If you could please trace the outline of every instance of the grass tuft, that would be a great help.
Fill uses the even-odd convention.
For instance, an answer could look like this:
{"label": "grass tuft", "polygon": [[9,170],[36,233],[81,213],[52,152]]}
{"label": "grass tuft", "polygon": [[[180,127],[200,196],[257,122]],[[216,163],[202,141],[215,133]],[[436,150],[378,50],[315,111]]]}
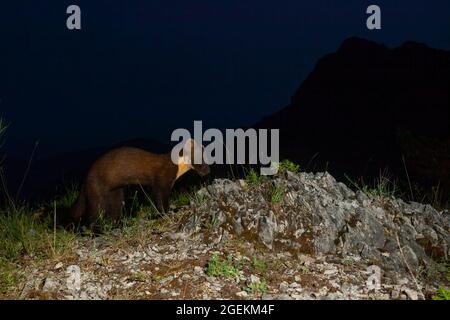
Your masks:
{"label": "grass tuft", "polygon": [[281,202],[283,199],[285,191],[283,187],[279,186],[274,186],[272,190],[271,201],[273,204],[277,204]]}
{"label": "grass tuft", "polygon": [[284,172],[289,171],[294,173],[298,173],[300,170],[300,165],[297,164],[289,160],[286,159],[279,163],[278,168],[279,172]]}
{"label": "grass tuft", "polygon": [[65,190],[64,194],[55,197],[51,202],[47,204],[48,207],[52,207],[56,204],[57,209],[58,208],[69,208],[75,203],[77,199],[79,194],[79,190],[76,184],[73,183],[68,185],[65,189]]}
{"label": "grass tuft", "polygon": [[212,213],[211,218],[206,221],[204,225],[206,229],[210,229],[211,230],[219,228],[220,222],[218,215],[216,213]]}
{"label": "grass tuft", "polygon": [[66,250],[70,247],[76,236],[73,232],[62,229],[55,229],[53,225],[52,217],[49,216],[44,219],[37,214],[33,214],[31,209],[24,206],[7,209],[0,213],[0,248],[0,262],[14,262],[25,255],[38,258],[44,258],[53,257],[65,254]]}
{"label": "grass tuft", "polygon": [[170,200],[170,203],[174,204],[176,207],[180,207],[189,205],[191,201],[191,195],[187,192],[175,192],[177,193],[173,193]]}
{"label": "grass tuft", "polygon": [[243,290],[250,294],[265,294],[263,293],[267,292],[267,284],[265,280],[263,279],[261,279],[261,280],[253,282],[248,285]]}
{"label": "grass tuft", "polygon": [[255,169],[251,168],[247,173],[245,176],[245,181],[249,184],[257,184],[261,183],[264,179],[264,177],[259,174]]}
{"label": "grass tuft", "polygon": [[435,300],[450,300],[450,289],[447,289],[443,287],[440,287],[437,292],[436,295],[434,295],[432,299]]}
{"label": "grass tuft", "polygon": [[422,271],[421,275],[424,277],[433,281],[445,281],[450,282],[450,262],[447,260],[443,260],[436,262],[432,261],[428,267]]}
{"label": "grass tuft", "polygon": [[263,260],[258,259],[256,255],[253,255],[252,258],[252,268],[257,271],[262,273],[267,271],[268,267],[267,263]]}
{"label": "grass tuft", "polygon": [[359,183],[351,179],[346,175],[345,176],[347,179],[354,187],[370,197],[391,198],[400,196],[399,191],[397,187],[397,182],[393,179],[390,176],[387,172],[382,172],[384,173],[380,173],[379,177],[375,180],[373,184],[366,184],[363,182]]}
{"label": "grass tuft", "polygon": [[227,259],[222,259],[217,255],[213,255],[209,261],[207,267],[207,272],[206,270],[207,275],[215,277],[226,277],[226,278],[238,276],[239,272],[239,267],[236,263],[231,255],[228,256]]}

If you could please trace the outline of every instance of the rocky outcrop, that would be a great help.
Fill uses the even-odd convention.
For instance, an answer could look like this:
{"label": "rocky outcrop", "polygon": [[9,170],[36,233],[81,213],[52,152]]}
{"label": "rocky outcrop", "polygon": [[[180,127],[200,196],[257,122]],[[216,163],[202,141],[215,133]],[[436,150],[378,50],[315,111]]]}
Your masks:
{"label": "rocky outcrop", "polygon": [[[298,173],[287,172],[272,179],[267,179],[256,185],[248,185],[242,180],[236,182],[229,180],[215,180],[212,184],[198,192],[199,196],[208,198],[202,205],[193,205],[191,209],[193,213],[183,227],[186,232],[202,231],[202,226],[215,221],[217,228],[233,236],[243,237],[249,241],[254,241],[270,249],[312,254],[333,254],[338,255],[353,254],[380,266],[385,270],[404,271],[409,268],[416,273],[419,267],[428,265],[432,259],[438,260],[450,256],[450,215],[448,211],[439,212],[430,206],[413,202],[407,203],[402,200],[386,197],[369,197],[361,191],[354,192],[344,184],[336,181],[329,173]],[[272,196],[274,190],[281,190],[283,195],[279,203],[274,203]]]}

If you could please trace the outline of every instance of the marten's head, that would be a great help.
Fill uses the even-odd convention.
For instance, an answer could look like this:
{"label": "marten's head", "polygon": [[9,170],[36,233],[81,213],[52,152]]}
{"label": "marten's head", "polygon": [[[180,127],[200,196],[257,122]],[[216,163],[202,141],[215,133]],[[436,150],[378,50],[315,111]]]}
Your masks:
{"label": "marten's head", "polygon": [[[205,162],[204,153],[204,149],[203,145],[196,143],[194,139],[188,139],[180,153],[178,164],[178,169],[177,178],[186,172],[191,169],[195,170],[199,175],[204,176],[210,173],[209,165]],[[200,160],[195,161],[199,158]]]}

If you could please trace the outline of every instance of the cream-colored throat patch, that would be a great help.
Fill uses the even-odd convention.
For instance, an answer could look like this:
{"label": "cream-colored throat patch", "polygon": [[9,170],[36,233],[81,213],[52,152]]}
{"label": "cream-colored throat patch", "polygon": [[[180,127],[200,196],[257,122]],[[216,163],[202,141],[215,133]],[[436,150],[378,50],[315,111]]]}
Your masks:
{"label": "cream-colored throat patch", "polygon": [[184,157],[180,157],[178,161],[178,169],[177,173],[176,178],[177,179],[187,172],[191,169],[192,169],[192,165],[190,164],[186,164],[183,158]]}

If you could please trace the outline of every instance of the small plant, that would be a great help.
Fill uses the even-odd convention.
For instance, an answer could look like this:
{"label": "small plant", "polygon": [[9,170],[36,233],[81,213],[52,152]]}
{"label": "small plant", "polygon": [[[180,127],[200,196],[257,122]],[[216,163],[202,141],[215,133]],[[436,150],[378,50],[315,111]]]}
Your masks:
{"label": "small plant", "polygon": [[94,227],[94,230],[98,231],[107,235],[113,231],[116,226],[114,221],[109,216],[105,215],[105,211],[103,210],[102,209],[99,213],[98,218]]}
{"label": "small plant", "polygon": [[[141,185],[139,185],[140,188],[148,204],[146,207],[150,210],[147,212],[151,215],[161,215],[161,213],[156,206],[153,200],[146,191],[145,188]],[[142,209],[142,206],[141,207]]]}
{"label": "small plant", "polygon": [[255,256],[257,255],[253,255],[252,260],[252,267],[256,270],[260,272],[264,272],[266,271],[268,267],[266,262],[262,260],[260,260]]}
{"label": "small plant", "polygon": [[347,179],[354,187],[370,197],[378,197],[385,198],[394,197],[398,196],[398,192],[397,183],[389,176],[387,172],[383,172],[385,173],[380,173],[380,176],[376,179],[372,185],[368,185],[363,182],[359,183],[354,181],[346,175],[345,176]]}
{"label": "small plant", "polygon": [[272,193],[271,200],[273,204],[277,204],[281,202],[283,200],[284,194],[284,188],[280,186],[275,186],[272,191]]}
{"label": "small plant", "polygon": [[178,207],[186,206],[190,204],[191,198],[189,194],[190,193],[184,192],[178,192],[180,193],[176,193],[172,196],[171,203],[173,203]]}
{"label": "small plant", "polygon": [[351,258],[347,258],[343,260],[343,264],[347,266],[350,266],[354,265],[355,261],[355,260]]}
{"label": "small plant", "polygon": [[279,172],[284,172],[289,171],[294,173],[298,173],[300,170],[300,166],[291,161],[286,159],[287,160],[283,160],[280,164],[279,162],[278,168]]}
{"label": "small plant", "polygon": [[259,294],[257,293],[264,294],[266,291],[267,293],[267,284],[265,280],[264,279],[256,281],[255,281],[251,283],[246,287],[243,290],[250,294]]}
{"label": "small plant", "polygon": [[226,278],[238,276],[239,272],[237,267],[232,256],[230,255],[225,259],[220,259],[218,255],[214,254],[211,258],[208,263],[206,274],[210,276],[217,277],[226,277]]}
{"label": "small plant", "polygon": [[220,222],[220,221],[217,214],[213,213],[210,217],[210,219],[205,223],[205,227],[208,229],[215,229],[219,226]]}
{"label": "small plant", "polygon": [[189,205],[192,201],[196,203],[195,204],[199,205],[203,204],[206,200],[206,196],[202,193],[199,193],[199,187],[194,187],[190,189],[191,190],[180,192],[182,191],[179,191],[175,193],[171,196],[170,202],[174,204],[178,207],[185,206]]}
{"label": "small plant", "polygon": [[4,294],[8,292],[10,290],[15,287],[18,280],[16,272],[14,270],[13,264],[9,263],[6,261],[1,261],[3,259],[0,259],[0,290],[0,294]]}
{"label": "small plant", "polygon": [[432,298],[434,300],[450,300],[450,289],[447,289],[443,287],[440,287],[437,292]]}
{"label": "small plant", "polygon": [[[140,211],[140,206],[138,198],[138,191],[135,190],[131,198],[130,212]],[[124,206],[123,208],[124,212],[126,209]]]}
{"label": "small plant", "polygon": [[127,216],[128,217],[123,217],[120,222],[121,228],[121,233],[124,238],[131,239],[139,238],[139,237],[142,233],[144,228],[143,223],[144,219],[139,217]]}
{"label": "small plant", "polygon": [[141,282],[145,282],[147,278],[147,274],[141,271],[137,271],[139,272],[134,272],[129,278],[130,281]]}
{"label": "small plant", "polygon": [[207,198],[204,194],[201,194],[197,192],[195,192],[193,196],[193,199],[196,205],[201,205],[206,202]]}
{"label": "small plant", "polygon": [[445,191],[440,185],[440,183],[436,184],[438,185],[432,187],[428,192],[417,192],[420,194],[425,194],[421,202],[423,203],[428,202],[436,209],[439,211],[443,210],[450,207],[450,200]]}
{"label": "small plant", "polygon": [[446,260],[442,260],[444,261],[436,262],[432,262],[424,271],[426,278],[436,281],[444,280],[450,282],[450,263]]}
{"label": "small plant", "polygon": [[311,270],[307,267],[303,265],[301,266],[300,266],[299,270],[300,274],[307,274],[311,273]]}
{"label": "small plant", "polygon": [[245,177],[245,181],[249,184],[257,184],[261,182],[262,182],[263,178],[262,176],[258,174],[258,173],[255,169],[251,168],[248,172]]}
{"label": "small plant", "polygon": [[159,216],[159,212],[153,204],[149,205],[141,205],[138,211],[141,214],[151,219],[157,216]]}
{"label": "small plant", "polygon": [[65,191],[63,195],[58,196],[52,201],[48,205],[52,207],[53,207],[55,204],[57,208],[69,208],[74,204],[77,199],[79,194],[79,190],[75,184],[72,184],[65,188]]}
{"label": "small plant", "polygon": [[395,181],[392,181],[388,176],[384,175],[380,175],[380,177],[376,180],[374,188],[368,190],[367,192],[373,196],[384,197],[388,197],[395,196],[397,193],[397,189]]}

